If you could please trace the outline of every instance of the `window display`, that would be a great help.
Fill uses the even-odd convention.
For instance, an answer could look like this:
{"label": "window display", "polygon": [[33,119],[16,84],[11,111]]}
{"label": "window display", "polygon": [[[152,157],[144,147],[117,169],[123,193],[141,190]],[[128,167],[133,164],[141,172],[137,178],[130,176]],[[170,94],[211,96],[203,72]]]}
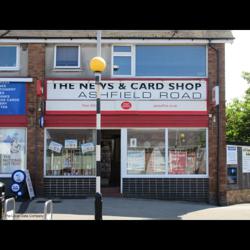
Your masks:
{"label": "window display", "polygon": [[24,128],[1,128],[0,131],[0,174],[7,174],[19,169],[24,170],[26,167],[26,129]]}
{"label": "window display", "polygon": [[206,129],[169,129],[168,136],[169,140],[168,145],[169,146],[168,151],[169,157],[168,174],[206,174]]}
{"label": "window display", "polygon": [[127,154],[128,159],[127,160],[127,174],[165,174],[165,129],[128,129],[128,134],[127,143],[128,147]]}
{"label": "window display", "polygon": [[73,129],[47,129],[46,132],[47,147],[46,154],[46,176],[91,176],[95,175],[96,162],[95,155],[94,145],[95,139],[95,130]]}
{"label": "window display", "polygon": [[207,175],[207,128],[172,128],[144,129],[138,128],[136,129],[127,129],[126,138],[127,151],[126,172],[127,175],[138,175],[155,174],[163,176],[174,175]]}

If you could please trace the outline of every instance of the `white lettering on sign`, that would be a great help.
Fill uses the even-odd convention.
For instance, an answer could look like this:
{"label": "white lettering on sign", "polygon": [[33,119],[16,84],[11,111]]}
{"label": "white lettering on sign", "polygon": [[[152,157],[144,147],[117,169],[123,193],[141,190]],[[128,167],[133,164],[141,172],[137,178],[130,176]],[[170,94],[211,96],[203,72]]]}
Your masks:
{"label": "white lettering on sign", "polygon": [[[119,111],[143,110],[156,111],[207,111],[207,84],[206,80],[186,80],[173,80],[151,81],[145,81],[127,80],[120,81],[114,80],[104,81],[100,82],[101,90],[102,110]],[[56,81],[47,81],[47,92],[46,111],[88,111],[95,110],[96,90],[95,81],[74,81],[58,80]]]}

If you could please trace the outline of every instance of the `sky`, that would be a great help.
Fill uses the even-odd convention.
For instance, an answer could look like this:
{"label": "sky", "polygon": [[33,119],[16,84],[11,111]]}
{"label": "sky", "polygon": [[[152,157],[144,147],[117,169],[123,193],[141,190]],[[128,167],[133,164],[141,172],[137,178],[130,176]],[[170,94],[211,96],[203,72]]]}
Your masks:
{"label": "sky", "polygon": [[225,49],[225,71],[226,93],[226,102],[229,103],[233,98],[237,98],[242,99],[247,88],[250,87],[247,83],[241,76],[241,71],[246,71],[250,72],[250,30],[232,30],[233,35],[235,38],[232,44],[226,42]]}

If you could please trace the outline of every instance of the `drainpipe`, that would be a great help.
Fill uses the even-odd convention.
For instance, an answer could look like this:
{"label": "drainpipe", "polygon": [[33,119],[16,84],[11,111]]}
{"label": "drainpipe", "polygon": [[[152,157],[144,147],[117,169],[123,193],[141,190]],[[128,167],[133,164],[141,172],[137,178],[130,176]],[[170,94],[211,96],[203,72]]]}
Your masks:
{"label": "drainpipe", "polygon": [[217,139],[216,137],[217,143],[217,149],[216,168],[217,178],[216,183],[216,197],[217,205],[219,206],[221,205],[220,200],[220,188],[219,181],[220,173],[219,175],[220,165],[220,111],[219,109],[220,97],[219,92],[220,94],[219,74],[220,70],[220,63],[219,65],[220,59],[220,54],[219,50],[213,47],[209,41],[209,47],[213,49],[216,53],[216,58],[217,60],[216,65],[217,63],[216,81],[216,87],[218,87],[218,98],[219,102],[217,103],[216,104],[216,113],[217,131]]}

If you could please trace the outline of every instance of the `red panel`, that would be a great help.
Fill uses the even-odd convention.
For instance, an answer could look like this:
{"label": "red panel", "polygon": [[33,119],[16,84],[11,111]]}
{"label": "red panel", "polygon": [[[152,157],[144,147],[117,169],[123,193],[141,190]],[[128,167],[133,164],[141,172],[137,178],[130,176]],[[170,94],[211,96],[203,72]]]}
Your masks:
{"label": "red panel", "polygon": [[[208,115],[102,115],[101,120],[101,126],[104,127],[158,127],[208,127]],[[48,127],[96,127],[96,115],[69,115],[65,116],[61,115],[57,115],[51,116],[47,115],[45,118],[45,126]]]}
{"label": "red panel", "polygon": [[2,116],[1,114],[0,119],[0,127],[22,127],[27,126],[28,122],[27,117],[24,115],[10,115]]}

